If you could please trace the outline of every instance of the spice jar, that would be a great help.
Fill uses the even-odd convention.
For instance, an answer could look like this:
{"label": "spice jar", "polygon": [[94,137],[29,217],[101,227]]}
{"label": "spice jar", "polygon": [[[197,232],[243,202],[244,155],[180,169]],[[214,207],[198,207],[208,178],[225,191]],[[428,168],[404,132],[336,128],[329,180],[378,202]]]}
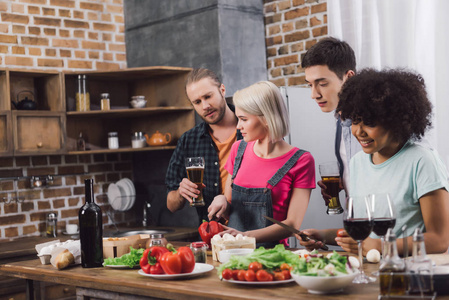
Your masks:
{"label": "spice jar", "polygon": [[89,111],[90,109],[90,95],[87,89],[87,82],[86,75],[78,75],[78,89],[76,95],[76,110],[79,111]]}
{"label": "spice jar", "polygon": [[146,139],[143,134],[143,132],[135,132],[131,140],[132,144],[132,148],[141,148],[145,147],[146,143]]}
{"label": "spice jar", "polygon": [[46,233],[47,237],[56,237],[57,235],[57,214],[53,212],[47,214],[46,223]]}
{"label": "spice jar", "polygon": [[110,110],[110,104],[109,93],[102,93],[101,96],[101,110]]}
{"label": "spice jar", "polygon": [[118,133],[116,132],[109,132],[108,135],[108,148],[111,149],[118,149],[119,147]]}
{"label": "spice jar", "polygon": [[147,244],[146,247],[147,248],[154,246],[161,246],[165,247],[167,245],[167,241],[165,238],[163,234],[157,233],[159,234],[152,234],[150,235],[150,239]]}
{"label": "spice jar", "polygon": [[203,242],[194,242],[190,244],[190,247],[194,255],[196,264],[197,263],[206,263],[206,257],[207,253],[206,252],[208,248],[208,247],[207,243]]}

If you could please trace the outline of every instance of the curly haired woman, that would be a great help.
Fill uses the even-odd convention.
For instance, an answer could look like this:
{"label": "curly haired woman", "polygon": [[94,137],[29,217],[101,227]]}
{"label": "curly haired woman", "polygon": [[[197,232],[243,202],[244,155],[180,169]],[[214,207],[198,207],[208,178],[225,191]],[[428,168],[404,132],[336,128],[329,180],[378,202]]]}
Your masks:
{"label": "curly haired woman", "polygon": [[[414,143],[422,138],[425,132],[431,125],[431,104],[428,99],[423,78],[419,75],[412,72],[396,69],[378,71],[371,69],[366,69],[347,81],[339,94],[340,100],[337,110],[343,119],[352,119],[352,133],[362,146],[363,151],[354,156],[350,163],[351,174],[350,185],[352,195],[365,195],[378,193],[389,193],[394,203],[397,215],[394,231],[398,237],[401,236],[401,228],[407,224],[407,232],[411,235],[416,227],[424,231],[425,245],[428,253],[439,253],[446,252],[449,246],[449,186],[447,170],[435,151]],[[303,231],[321,240],[334,241],[346,251],[357,253],[357,244],[351,237],[336,237],[336,229],[319,230],[310,229]],[[381,242],[374,233],[363,242],[363,254],[374,248],[381,251]],[[398,239],[398,252],[403,255],[403,246],[402,239]],[[300,242],[307,247],[312,248],[318,246],[310,243]],[[410,235],[407,241],[409,245],[413,242]]]}

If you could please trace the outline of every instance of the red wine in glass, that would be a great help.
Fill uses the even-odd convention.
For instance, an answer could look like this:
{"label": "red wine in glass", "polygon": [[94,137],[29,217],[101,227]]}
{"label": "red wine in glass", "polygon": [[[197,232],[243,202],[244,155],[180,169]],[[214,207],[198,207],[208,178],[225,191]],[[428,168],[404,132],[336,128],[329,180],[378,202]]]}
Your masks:
{"label": "red wine in glass", "polygon": [[389,227],[393,229],[396,223],[396,219],[394,218],[374,218],[374,224],[373,231],[376,235],[381,236],[385,236]]}
{"label": "red wine in glass", "polygon": [[373,220],[371,219],[372,220],[365,218],[350,218],[352,219],[348,219],[344,220],[344,227],[347,232],[354,240],[358,241],[362,241],[367,238],[370,234],[373,228]]}

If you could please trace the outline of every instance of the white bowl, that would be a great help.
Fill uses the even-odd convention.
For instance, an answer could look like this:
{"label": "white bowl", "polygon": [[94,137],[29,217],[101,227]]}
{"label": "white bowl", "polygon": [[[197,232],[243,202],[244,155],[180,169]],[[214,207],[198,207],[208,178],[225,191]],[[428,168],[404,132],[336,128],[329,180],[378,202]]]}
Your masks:
{"label": "white bowl", "polygon": [[335,293],[339,292],[344,288],[351,284],[353,280],[359,272],[355,272],[347,275],[343,275],[328,277],[304,276],[292,273],[291,275],[294,280],[301,286],[307,289],[309,293],[316,294],[322,294]]}
{"label": "white bowl", "polygon": [[142,100],[138,99],[140,100],[131,100],[130,103],[133,108],[142,108],[146,106],[147,101],[146,100]]}
{"label": "white bowl", "polygon": [[219,251],[218,255],[218,259],[221,263],[225,263],[229,261],[231,256],[244,256],[249,254],[253,252],[254,250],[255,249],[243,248],[237,248],[235,249],[227,249]]}

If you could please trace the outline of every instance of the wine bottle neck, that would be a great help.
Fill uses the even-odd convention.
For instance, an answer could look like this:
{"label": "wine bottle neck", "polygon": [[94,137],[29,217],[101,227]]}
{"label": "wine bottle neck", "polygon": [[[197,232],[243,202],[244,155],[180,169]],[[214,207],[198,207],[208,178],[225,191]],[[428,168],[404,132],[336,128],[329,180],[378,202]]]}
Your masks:
{"label": "wine bottle neck", "polygon": [[94,203],[94,199],[93,184],[93,180],[91,179],[86,179],[85,182],[85,199],[86,203]]}

